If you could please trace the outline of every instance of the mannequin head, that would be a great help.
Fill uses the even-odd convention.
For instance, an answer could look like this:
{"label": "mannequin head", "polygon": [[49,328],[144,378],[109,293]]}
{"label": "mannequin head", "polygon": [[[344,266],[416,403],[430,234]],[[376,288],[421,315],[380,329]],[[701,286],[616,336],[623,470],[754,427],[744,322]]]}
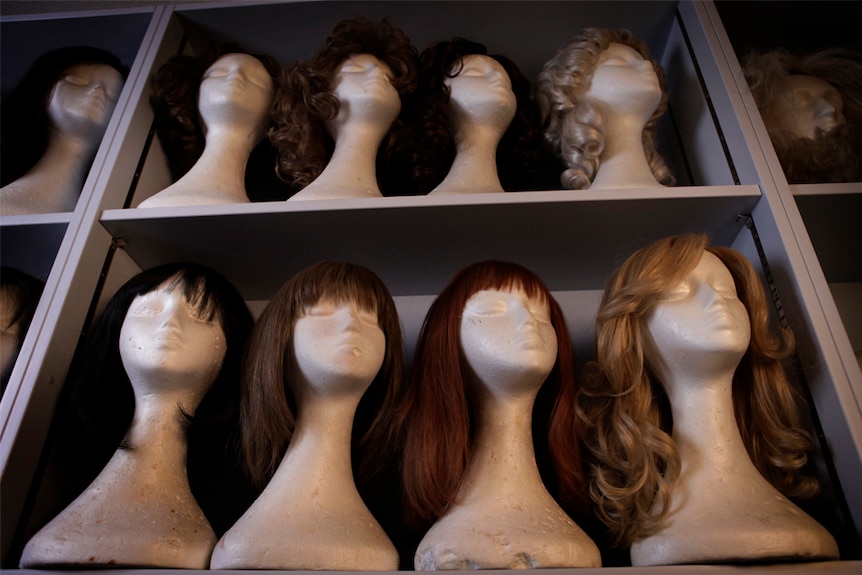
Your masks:
{"label": "mannequin head", "polygon": [[44,54],[35,61],[16,87],[2,103],[2,186],[18,179],[31,169],[46,151],[52,130],[87,139],[95,152],[119,96],[127,70],[114,54],[98,48],[85,46],[76,46],[58,49]]}
{"label": "mannequin head", "polygon": [[[360,462],[356,480],[359,487],[374,471],[378,454],[387,452],[391,444],[386,427],[400,384],[403,361],[403,345],[400,323],[392,297],[383,282],[371,271],[356,264],[329,261],[318,263],[301,270],[277,291],[257,321],[249,346],[244,368],[241,403],[243,448],[246,468],[252,481],[260,487],[265,486],[281,462],[295,428],[298,409],[297,389],[302,389],[296,380],[303,376],[317,393],[326,393],[326,379],[370,373],[372,379],[362,396],[354,421],[353,433],[354,461]],[[335,314],[345,304],[354,306],[365,318],[361,358],[327,366],[313,359],[315,353],[310,346],[327,342],[311,324],[322,308]],[[370,357],[382,350],[382,363]],[[319,341],[313,341],[316,332]],[[379,345],[382,335],[384,346]]]}
{"label": "mannequin head", "polygon": [[[416,346],[411,383],[396,414],[404,430],[404,441],[402,469],[405,489],[405,512],[408,522],[419,526],[432,523],[445,512],[447,504],[455,498],[470,461],[479,395],[489,392],[490,381],[477,384],[495,371],[511,374],[511,368],[476,369],[478,364],[471,366],[470,357],[477,351],[471,343],[474,338],[464,327],[464,319],[471,316],[470,306],[478,305],[485,289],[499,294],[517,294],[516,299],[522,301],[522,296],[547,317],[556,339],[547,334],[546,343],[554,343],[552,366],[540,390],[533,409],[533,435],[538,464],[548,488],[563,504],[578,507],[582,475],[578,447],[573,433],[575,372],[571,343],[562,311],[540,278],[518,264],[495,261],[474,263],[459,271],[432,304],[425,318]],[[544,372],[546,357],[534,352],[533,373]]]}
{"label": "mannequin head", "polygon": [[862,53],[849,49],[831,48],[800,56],[781,49],[748,54],[743,63],[744,73],[789,183],[818,183],[858,181],[862,178],[862,157],[858,151],[862,145]]}
{"label": "mannequin head", "polygon": [[[235,414],[242,354],[254,321],[242,297],[233,285],[214,270],[192,263],[171,263],[146,270],[130,279],[115,293],[94,325],[75,368],[73,392],[82,416],[117,445],[129,426],[135,407],[132,378],[142,375],[159,385],[158,376],[185,367],[196,370],[186,378],[192,381],[199,370],[207,370],[211,380],[201,391],[204,397],[198,406],[177,406],[177,411],[190,421],[190,432],[216,425],[222,426]],[[158,357],[147,355],[150,351],[130,350],[126,338],[141,337],[141,346],[152,344],[152,338],[142,337],[154,332],[153,325],[141,325],[136,322],[153,320],[167,306],[182,305],[188,321],[200,324],[197,328],[206,330],[207,341],[213,344],[212,350],[202,349],[194,357],[204,360],[204,364],[184,366],[185,355],[192,355],[190,350],[182,354],[156,347],[152,350]],[[177,331],[186,339],[194,335],[185,327]],[[223,355],[219,363],[217,357],[208,357],[208,351],[213,351]],[[199,343],[191,339],[185,343],[192,349]],[[153,390],[171,393],[170,389],[162,387]],[[221,330],[212,330],[213,323]]]}
{"label": "mannequin head", "polygon": [[[662,184],[673,185],[674,179],[657,149],[657,130],[659,119],[667,109],[668,99],[664,86],[664,73],[659,63],[652,57],[646,44],[627,30],[586,28],[568,42],[544,67],[538,76],[536,98],[540,108],[545,140],[550,149],[569,168],[560,176],[563,187],[570,189],[584,189],[589,187],[600,167],[606,143],[606,126],[609,114],[623,112],[618,106],[645,106],[653,109],[643,129],[643,144],[646,157],[655,178]],[[626,66],[609,66],[624,61]],[[614,89],[607,89],[612,81]]]}
{"label": "mannequin head", "polygon": [[[407,135],[398,142],[397,157],[406,158],[411,173],[408,177],[415,193],[424,194],[429,192],[445,178],[456,155],[459,129],[468,132],[488,125],[500,124],[507,126],[497,147],[497,173],[505,190],[516,190],[538,167],[540,143],[538,125],[538,112],[532,100],[530,83],[512,60],[502,55],[489,55],[484,45],[461,38],[435,43],[421,53],[418,88],[407,105]],[[472,107],[476,114],[466,113]],[[504,116],[511,116],[506,125]]]}
{"label": "mannequin head", "polygon": [[[271,124],[270,107],[280,76],[281,66],[270,55],[249,53],[236,44],[210,44],[205,52],[198,55],[178,54],[172,57],[160,67],[152,81],[153,89],[150,99],[155,115],[156,130],[161,144],[167,156],[172,178],[177,181],[198,161],[204,149],[208,123],[237,123],[252,129],[260,142],[252,152],[246,172],[246,183],[260,171],[269,172],[274,158],[264,135]],[[231,82],[222,80],[242,77],[243,81]]]}
{"label": "mannequin head", "polygon": [[[341,98],[348,94],[345,73],[358,73],[360,69],[344,69],[345,61],[354,66],[372,66],[367,71],[373,75],[373,69],[385,72],[390,85],[401,99],[415,88],[418,52],[403,31],[383,19],[376,23],[360,17],[339,22],[328,36],[324,45],[307,61],[300,62],[287,70],[276,96],[274,111],[275,126],[270,130],[270,138],[279,155],[277,170],[281,179],[290,184],[305,186],[315,179],[325,168],[334,149],[335,141],[331,129],[345,113],[350,114],[349,106],[343,106]],[[398,125],[388,118],[376,118],[390,122],[389,138],[394,138]],[[385,139],[380,149],[384,149],[389,145]],[[387,99],[391,97],[390,90],[384,90]],[[375,92],[385,88],[381,84]]]}
{"label": "mannequin head", "polygon": [[43,289],[43,283],[39,280],[14,268],[4,267],[0,271],[0,396],[5,388],[27,330],[33,317]]}
{"label": "mannequin head", "polygon": [[[668,298],[684,287],[683,279],[703,271],[697,265],[706,259],[714,272],[724,274],[713,258],[704,256],[705,252],[715,257],[728,271],[750,326],[750,339],[745,350],[744,325],[722,334],[701,333],[700,341],[711,343],[702,350],[689,350],[690,358],[712,363],[723,354],[731,354],[733,363],[742,356],[733,376],[732,391],[736,420],[748,453],[762,475],[788,496],[810,496],[816,487],[810,479],[799,475],[811,443],[803,429],[796,392],[788,379],[784,363],[792,351],[793,340],[789,330],[774,329],[770,324],[768,303],[760,279],[750,262],[736,250],[709,245],[705,234],[666,237],[632,254],[613,275],[603,294],[596,322],[597,355],[584,376],[578,401],[583,436],[590,449],[590,491],[600,518],[607,524],[616,543],[627,544],[656,530],[668,508],[670,493],[680,471],[679,455],[673,439],[668,394],[660,375],[670,369],[656,356],[651,326],[658,333],[657,317],[666,312]],[[730,292],[726,276],[720,275],[718,288]],[[651,514],[654,504],[660,513]]]}

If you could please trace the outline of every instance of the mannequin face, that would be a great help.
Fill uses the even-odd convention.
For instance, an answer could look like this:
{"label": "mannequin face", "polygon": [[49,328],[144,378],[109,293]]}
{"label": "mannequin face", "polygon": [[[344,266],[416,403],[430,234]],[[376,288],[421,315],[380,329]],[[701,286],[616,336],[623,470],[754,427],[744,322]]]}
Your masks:
{"label": "mannequin face", "polygon": [[651,115],[655,110],[660,102],[662,94],[660,85],[652,63],[644,58],[634,49],[627,45],[613,42],[600,55],[592,76],[590,85],[585,96],[594,101],[606,104],[608,112],[635,110]]}
{"label": "mannequin face", "polygon": [[[337,302],[329,300],[322,300],[306,309],[304,315],[296,320],[293,330],[293,358],[296,377],[292,378],[292,386],[304,381],[311,392],[320,395],[361,395],[370,384],[382,366],[386,350],[386,338],[378,323],[377,313],[360,307],[354,302]],[[302,396],[304,389],[293,389],[298,398]]]}
{"label": "mannequin face", "polygon": [[24,335],[19,322],[12,322],[18,302],[14,296],[11,289],[2,289],[0,292],[0,374],[4,377],[10,373],[13,366],[19,350],[20,343]]}
{"label": "mannequin face", "polygon": [[557,350],[557,336],[551,322],[548,302],[535,298],[528,298],[521,289],[508,290],[481,290],[472,295],[467,302],[463,311],[460,327],[461,348],[465,359],[478,380],[491,392],[505,394],[526,391],[535,393],[544,381],[556,362]]}
{"label": "mannequin face", "polygon": [[[705,251],[697,266],[677,285],[667,291],[662,298],[647,315],[646,325],[652,341],[651,363],[660,373],[663,369],[672,370],[694,364],[699,369],[709,370],[713,365],[734,367],[747,349],[750,341],[750,324],[747,311],[738,297],[732,275],[719,258],[710,252]],[[717,357],[720,363],[709,362],[708,357]]]}
{"label": "mannequin face", "polygon": [[345,59],[336,71],[333,81],[333,91],[340,103],[340,110],[334,124],[340,124],[352,119],[361,119],[379,123],[387,128],[397,116],[401,107],[400,96],[391,83],[392,72],[388,66],[373,55],[367,54],[356,54]]}
{"label": "mannequin face", "polygon": [[510,78],[501,64],[489,56],[474,54],[464,56],[461,62],[461,68],[457,76],[445,79],[444,84],[450,89],[450,100],[457,118],[468,118],[474,121],[496,124],[507,128],[514,116],[517,104],[516,96],[513,92]]}
{"label": "mannequin face", "polygon": [[81,64],[70,67],[54,86],[48,103],[48,114],[53,128],[64,134],[84,138],[100,138],[110,118],[121,91],[123,83],[123,78],[119,71],[110,66],[102,64]]}
{"label": "mannequin face", "polygon": [[222,56],[207,69],[201,81],[198,99],[199,112],[207,128],[220,124],[251,126],[257,128],[257,135],[261,137],[268,118],[270,105],[274,96],[274,86],[270,74],[259,60],[247,54],[234,53]]}
{"label": "mannequin face", "polygon": [[799,138],[815,138],[819,132],[827,132],[846,122],[843,112],[843,99],[838,90],[825,81],[815,77],[806,75],[788,75],[781,80],[781,94],[776,100],[771,113],[772,121],[779,127],[789,131]]}
{"label": "mannequin face", "polygon": [[[184,296],[182,286],[170,286],[170,279],[159,287],[134,299],[128,310],[120,333],[119,350],[123,364],[136,391],[198,391],[202,395],[218,375],[227,349],[226,339],[217,317],[208,322],[202,312]],[[190,385],[195,389],[186,389]]]}

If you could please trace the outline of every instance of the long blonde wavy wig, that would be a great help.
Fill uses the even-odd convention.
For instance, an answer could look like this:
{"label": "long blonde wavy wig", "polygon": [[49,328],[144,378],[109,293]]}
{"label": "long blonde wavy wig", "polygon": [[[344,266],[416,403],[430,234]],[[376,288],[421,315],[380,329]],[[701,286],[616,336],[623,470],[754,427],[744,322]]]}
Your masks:
{"label": "long blonde wavy wig", "polygon": [[730,248],[710,246],[706,235],[680,235],[662,239],[630,256],[611,278],[603,295],[596,321],[597,356],[586,368],[578,398],[579,434],[587,444],[589,490],[600,519],[608,526],[614,544],[625,546],[660,529],[669,508],[670,496],[680,471],[680,458],[673,437],[669,402],[643,351],[647,316],[662,294],[680,282],[698,263],[705,250],[715,254],[732,273],[737,292],[748,313],[751,326],[750,346],[735,372],[732,391],[736,420],[749,455],[762,475],[788,497],[808,497],[817,492],[817,480],[801,474],[812,442],[804,426],[800,396],[788,377],[784,362],[792,353],[794,341],[790,330],[772,327],[765,290],[753,266],[743,255]]}

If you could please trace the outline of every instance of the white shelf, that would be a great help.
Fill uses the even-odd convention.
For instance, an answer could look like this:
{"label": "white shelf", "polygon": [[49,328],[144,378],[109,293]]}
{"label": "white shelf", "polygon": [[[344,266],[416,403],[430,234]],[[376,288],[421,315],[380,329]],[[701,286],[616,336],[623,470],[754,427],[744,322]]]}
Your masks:
{"label": "white shelf", "polygon": [[376,270],[395,295],[436,294],[459,268],[477,260],[492,259],[515,261],[533,269],[555,290],[602,289],[612,268],[636,247],[663,236],[688,231],[709,232],[716,243],[729,246],[745,223],[736,215],[749,213],[760,197],[757,186],[724,186],[633,190],[557,191],[466,195],[462,197],[393,197],[338,201],[292,201],[223,206],[106,210],[100,221],[113,236],[124,241],[126,250],[142,269],[167,261],[190,260],[214,267],[233,280],[247,299],[266,299],[297,270],[320,259],[346,259]]}

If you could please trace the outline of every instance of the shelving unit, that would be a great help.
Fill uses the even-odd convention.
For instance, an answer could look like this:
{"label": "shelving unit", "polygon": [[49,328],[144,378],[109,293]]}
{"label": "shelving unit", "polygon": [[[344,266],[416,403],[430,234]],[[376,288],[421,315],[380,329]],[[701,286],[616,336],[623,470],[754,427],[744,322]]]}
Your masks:
{"label": "shelving unit", "polygon": [[[56,492],[57,479],[44,475],[54,459],[50,430],[61,388],[91,308],[96,310],[122,282],[141,270],[170,260],[190,260],[211,266],[233,281],[258,313],[278,287],[303,266],[321,259],[347,259],[377,271],[396,297],[410,349],[429,303],[455,272],[469,262],[495,258],[520,262],[544,278],[564,307],[580,362],[591,354],[593,320],[602,288],[612,269],[636,249],[667,235],[692,231],[709,232],[714,242],[745,252],[773,285],[784,315],[798,336],[800,362],[824,436],[822,450],[823,508],[813,512],[838,538],[845,559],[859,560],[862,495],[855,486],[862,477],[862,373],[846,358],[851,346],[823,291],[825,269],[839,282],[859,285],[858,253],[834,252],[830,233],[822,243],[812,222],[833,213],[822,197],[801,189],[795,197],[775,173],[776,160],[746,89],[728,37],[714,4],[697,0],[532,2],[518,1],[363,1],[351,2],[215,2],[1,20],[4,59],[13,43],[6,31],[27,28],[17,41],[34,43],[41,27],[78,29],[82,38],[97,37],[106,18],[134,21],[137,33],[119,34],[132,70],[75,213],[27,223],[2,219],[3,264],[29,259],[19,253],[19,237],[53,238],[54,251],[42,250],[48,285],[0,406],[0,492],[3,568],[14,568],[22,542],[75,495]],[[648,45],[665,67],[672,104],[662,126],[666,155],[680,182],[678,187],[629,190],[533,191],[452,197],[394,197],[346,201],[262,202],[234,206],[128,209],[170,184],[165,159],[150,131],[149,78],[174,52],[200,50],[212,39],[238,42],[250,51],[270,54],[285,64],[312,55],[338,20],[361,15],[375,20],[384,16],[403,29],[420,50],[434,41],[460,36],[487,44],[490,53],[506,53],[531,80],[546,61],[581,27],[629,28]],[[785,571],[848,573],[861,566],[856,560],[813,565],[750,567],[746,573]],[[847,216],[860,199],[857,186],[829,192]],[[812,242],[835,262],[821,264],[811,256]],[[626,574],[659,570],[626,568]]]}

